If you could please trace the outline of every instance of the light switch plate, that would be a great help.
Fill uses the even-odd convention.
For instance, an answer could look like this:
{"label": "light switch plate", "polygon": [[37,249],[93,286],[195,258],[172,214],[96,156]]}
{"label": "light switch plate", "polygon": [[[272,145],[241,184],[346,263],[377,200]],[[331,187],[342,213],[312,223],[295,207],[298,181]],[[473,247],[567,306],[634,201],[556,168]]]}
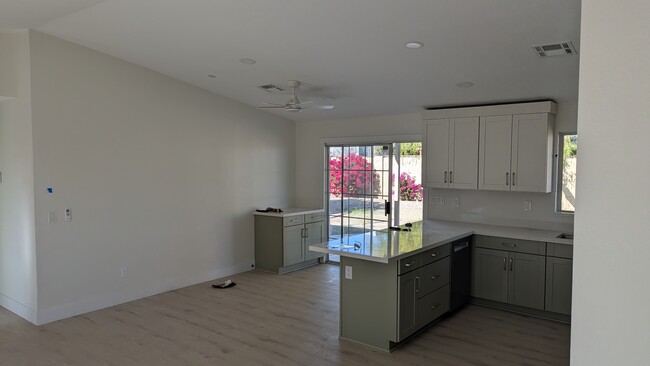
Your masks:
{"label": "light switch plate", "polygon": [[437,196],[432,196],[430,199],[430,204],[435,205],[444,205],[445,201],[445,197]]}
{"label": "light switch plate", "polygon": [[345,266],[345,279],[347,279],[351,280],[352,278],[352,267],[350,266]]}
{"label": "light switch plate", "polygon": [[49,211],[48,214],[48,223],[55,223],[57,222],[57,218],[56,211]]}
{"label": "light switch plate", "polygon": [[70,222],[71,220],[71,210],[70,208],[66,208],[65,211],[65,218],[64,218],[66,222]]}
{"label": "light switch plate", "polygon": [[453,207],[457,208],[460,207],[460,201],[459,197],[454,197],[453,200]]}

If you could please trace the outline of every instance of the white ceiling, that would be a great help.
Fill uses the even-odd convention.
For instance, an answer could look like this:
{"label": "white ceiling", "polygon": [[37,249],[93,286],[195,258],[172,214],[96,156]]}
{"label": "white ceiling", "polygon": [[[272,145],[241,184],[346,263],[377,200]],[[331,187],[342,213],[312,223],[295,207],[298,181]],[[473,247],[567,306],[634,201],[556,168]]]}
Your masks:
{"label": "white ceiling", "polygon": [[11,31],[21,29],[34,28],[50,21],[99,3],[102,0],[0,0],[0,31]]}
{"label": "white ceiling", "polygon": [[[30,27],[149,68],[253,106],[266,102],[286,102],[287,96],[268,94],[255,87],[267,83],[285,84],[291,78],[305,83],[304,98],[322,102],[324,97],[334,98],[334,111],[306,110],[299,113],[276,112],[294,120],[319,120],[420,112],[423,107],[486,103],[551,98],[561,102],[577,102],[579,57],[569,56],[540,59],[530,50],[530,45],[571,40],[579,51],[580,0],[464,0],[444,1],[422,0],[396,1],[390,0],[156,0],[57,1],[54,8],[51,0],[31,1],[2,1],[0,30],[5,27],[6,10],[16,10],[26,22],[21,27]],[[410,40],[424,43],[424,49],[410,50],[403,45]],[[245,57],[257,60],[255,65],[242,65],[238,60]],[[460,88],[455,85],[464,81],[474,82],[473,88]],[[35,4],[31,16],[20,4]]]}

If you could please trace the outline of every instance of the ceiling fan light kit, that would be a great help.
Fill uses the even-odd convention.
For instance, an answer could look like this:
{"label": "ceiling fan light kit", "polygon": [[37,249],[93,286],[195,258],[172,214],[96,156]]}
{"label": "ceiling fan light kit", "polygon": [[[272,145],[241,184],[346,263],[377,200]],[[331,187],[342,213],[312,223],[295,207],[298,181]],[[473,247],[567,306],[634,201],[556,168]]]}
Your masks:
{"label": "ceiling fan light kit", "polygon": [[[312,101],[300,101],[297,94],[296,90],[301,86],[301,82],[296,80],[289,80],[287,83],[291,90],[290,93],[290,97],[289,101],[285,104],[270,103],[266,103],[262,106],[256,107],[259,109],[283,109],[288,112],[297,112],[302,111],[304,105],[308,105],[313,103]],[[335,107],[332,105],[317,105],[313,104],[313,108],[319,109],[330,110]]]}

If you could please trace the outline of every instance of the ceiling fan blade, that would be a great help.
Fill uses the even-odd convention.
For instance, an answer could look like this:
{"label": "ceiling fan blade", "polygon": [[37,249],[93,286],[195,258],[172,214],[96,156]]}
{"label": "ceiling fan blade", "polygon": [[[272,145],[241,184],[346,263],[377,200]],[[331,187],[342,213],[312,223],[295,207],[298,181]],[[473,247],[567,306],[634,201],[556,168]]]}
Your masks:
{"label": "ceiling fan blade", "polygon": [[286,106],[282,105],[269,105],[267,106],[261,106],[255,107],[258,109],[286,109]]}
{"label": "ceiling fan blade", "polygon": [[285,104],[271,103],[270,103],[265,102],[261,103],[267,106],[280,106],[284,107],[286,106]]}
{"label": "ceiling fan blade", "polygon": [[319,105],[315,106],[316,108],[324,110],[330,110],[334,109],[335,106],[333,105]]}

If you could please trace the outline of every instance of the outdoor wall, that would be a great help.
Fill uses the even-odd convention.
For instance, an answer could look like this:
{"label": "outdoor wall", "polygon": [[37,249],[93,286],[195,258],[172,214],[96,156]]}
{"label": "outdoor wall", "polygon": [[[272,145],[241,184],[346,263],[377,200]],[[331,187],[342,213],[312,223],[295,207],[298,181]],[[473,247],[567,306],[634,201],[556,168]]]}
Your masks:
{"label": "outdoor wall", "polygon": [[0,170],[2,177],[0,184],[0,305],[33,322],[36,320],[37,303],[34,207],[34,182],[30,84],[29,65],[29,34],[26,32],[0,33],[0,63],[5,75],[10,79],[0,77],[0,84],[12,82],[11,93],[16,98],[0,101]]}
{"label": "outdoor wall", "polygon": [[582,1],[579,123],[578,127],[579,141],[577,191],[577,207],[575,227],[572,326],[571,337],[571,364],[576,366],[635,365],[650,365],[650,288],[647,283],[650,254],[648,242],[648,224],[650,220],[650,140],[650,73],[647,68],[650,57],[650,3],[646,0],[633,0],[618,2],[604,0]]}
{"label": "outdoor wall", "polygon": [[[39,32],[31,32],[33,119],[39,322],[45,322],[247,270],[254,264],[253,210],[260,207],[292,205],[295,187],[295,123],[263,112],[144,68]],[[58,215],[58,223],[47,223],[50,210]],[[64,222],[64,208],[71,208],[72,221]],[[126,277],[121,276],[121,268],[127,268]]]}
{"label": "outdoor wall", "polygon": [[[297,123],[296,131],[296,164],[296,200],[299,205],[310,207],[323,207],[323,192],[324,156],[323,141],[335,141],[339,140],[354,143],[355,139],[363,141],[376,136],[423,135],[423,124],[420,113],[406,115],[388,116],[332,121],[305,122]],[[461,190],[430,189],[429,195],[448,197],[444,206],[428,205],[428,218],[475,222],[528,227],[555,229],[565,231],[573,231],[573,215],[564,215],[555,213],[555,193],[548,194],[509,192],[474,191]],[[575,132],[577,120],[577,103],[559,102],[555,129],[559,132]],[[523,200],[532,200],[533,210],[524,214],[523,207]],[[453,207],[451,197],[460,197],[461,208]]]}

